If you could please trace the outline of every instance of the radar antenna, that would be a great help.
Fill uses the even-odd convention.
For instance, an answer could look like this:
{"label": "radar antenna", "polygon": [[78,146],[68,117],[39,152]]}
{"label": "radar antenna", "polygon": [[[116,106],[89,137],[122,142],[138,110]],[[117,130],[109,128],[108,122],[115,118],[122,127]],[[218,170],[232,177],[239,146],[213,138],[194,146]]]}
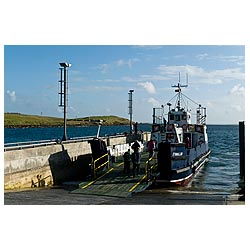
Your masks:
{"label": "radar antenna", "polygon": [[172,85],[172,87],[178,88],[174,91],[178,93],[177,104],[178,105],[176,105],[178,109],[181,107],[181,88],[184,87],[188,87],[188,73],[187,76],[187,83],[183,85],[181,84],[180,79],[180,71],[179,74],[179,81],[177,85]]}

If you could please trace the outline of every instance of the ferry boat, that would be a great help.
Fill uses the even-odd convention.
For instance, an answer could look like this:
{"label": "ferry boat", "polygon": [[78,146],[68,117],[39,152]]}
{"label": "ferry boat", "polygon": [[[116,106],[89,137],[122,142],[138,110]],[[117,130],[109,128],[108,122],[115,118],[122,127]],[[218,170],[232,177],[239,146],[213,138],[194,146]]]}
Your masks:
{"label": "ferry boat", "polygon": [[[157,154],[158,175],[155,181],[159,183],[166,183],[180,185],[187,185],[198,172],[206,162],[211,151],[209,150],[206,122],[206,108],[194,101],[182,93],[182,88],[188,86],[188,74],[187,77],[187,84],[183,85],[180,82],[180,73],[179,76],[179,81],[177,85],[172,85],[175,89],[176,94],[170,101],[175,99],[175,103],[174,107],[169,101],[166,105],[162,105],[161,108],[153,108],[153,119],[151,139],[155,142]],[[188,101],[191,101],[197,105],[196,110],[196,122],[195,124],[191,122],[191,111],[187,106]],[[164,114],[164,108],[167,104],[168,110],[167,114]]]}

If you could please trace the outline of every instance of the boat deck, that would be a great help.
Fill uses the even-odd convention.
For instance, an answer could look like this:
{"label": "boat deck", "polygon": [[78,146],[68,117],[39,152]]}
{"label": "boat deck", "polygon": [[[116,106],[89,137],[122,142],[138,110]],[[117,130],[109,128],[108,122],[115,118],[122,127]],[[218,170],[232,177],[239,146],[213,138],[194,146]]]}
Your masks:
{"label": "boat deck", "polygon": [[148,159],[148,153],[142,153],[139,175],[132,178],[132,162],[130,168],[130,175],[123,173],[123,157],[116,158],[116,162],[105,171],[100,172],[98,177],[92,180],[81,182],[78,189],[72,191],[72,193],[77,194],[84,194],[105,196],[120,197],[130,197],[133,193],[140,192],[146,189],[150,184],[146,182],[145,170],[146,162]]}

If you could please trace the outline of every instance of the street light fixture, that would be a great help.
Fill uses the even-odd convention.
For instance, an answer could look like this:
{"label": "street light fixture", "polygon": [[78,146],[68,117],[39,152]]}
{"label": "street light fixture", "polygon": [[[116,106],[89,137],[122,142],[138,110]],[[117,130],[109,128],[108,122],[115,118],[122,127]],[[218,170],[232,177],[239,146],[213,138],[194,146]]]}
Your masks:
{"label": "street light fixture", "polygon": [[62,67],[71,67],[71,64],[70,64],[66,62],[63,62],[58,64]]}

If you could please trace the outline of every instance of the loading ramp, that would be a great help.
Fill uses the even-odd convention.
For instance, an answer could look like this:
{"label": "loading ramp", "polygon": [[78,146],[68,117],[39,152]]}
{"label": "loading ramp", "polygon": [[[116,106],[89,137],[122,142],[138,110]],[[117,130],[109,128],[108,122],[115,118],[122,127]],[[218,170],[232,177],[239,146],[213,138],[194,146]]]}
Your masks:
{"label": "loading ramp", "polygon": [[147,169],[148,159],[148,153],[143,152],[141,156],[141,161],[139,174],[133,178],[132,175],[132,162],[130,167],[131,171],[131,175],[125,174],[123,172],[123,158],[121,157],[117,158],[115,163],[114,163],[108,168],[100,172],[98,176],[94,179],[87,181],[81,182],[78,189],[72,191],[72,193],[77,194],[84,194],[104,196],[123,197],[128,197],[137,192],[141,192],[148,188],[153,182],[148,181],[148,173]]}

